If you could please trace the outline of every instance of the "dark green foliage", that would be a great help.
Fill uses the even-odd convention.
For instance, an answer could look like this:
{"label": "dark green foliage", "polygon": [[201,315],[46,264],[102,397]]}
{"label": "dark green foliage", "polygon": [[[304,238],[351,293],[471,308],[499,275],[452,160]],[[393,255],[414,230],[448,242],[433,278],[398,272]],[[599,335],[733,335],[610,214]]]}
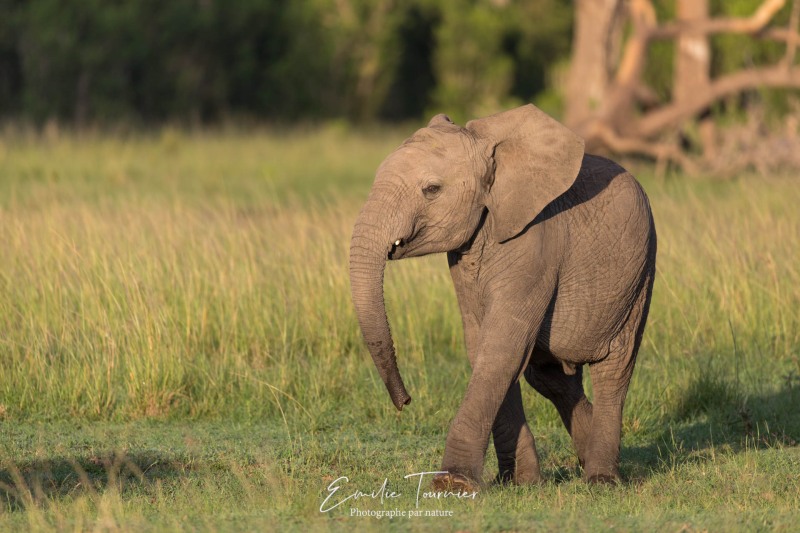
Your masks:
{"label": "dark green foliage", "polygon": [[21,93],[22,76],[20,59],[15,46],[18,38],[18,33],[16,24],[16,7],[21,3],[17,0],[0,0],[0,115],[11,113],[19,106],[19,98]]}
{"label": "dark green foliage", "polygon": [[[210,123],[233,116],[278,119],[336,117],[364,120],[418,118],[432,105],[451,107],[458,113],[470,113],[489,104],[514,98],[528,100],[546,88],[550,61],[567,56],[572,6],[564,0],[514,2],[504,6],[487,0],[342,1],[224,0],[114,0],[0,0],[0,117],[44,121],[51,118],[79,124],[127,121],[159,122],[169,120]],[[468,73],[471,78],[465,84],[458,73]]]}
{"label": "dark green foliage", "polygon": [[415,5],[411,7],[398,28],[397,36],[399,49],[395,76],[381,110],[381,117],[389,120],[421,116],[425,110],[429,95],[436,83],[433,61],[436,44],[434,30],[442,22],[438,12]]}
{"label": "dark green foliage", "polygon": [[[574,3],[566,0],[240,0],[233,2],[222,0],[0,0],[0,119],[31,119],[38,123],[51,119],[83,125],[123,122],[148,123],[169,121],[207,123],[233,118],[292,120],[299,118],[340,118],[364,121],[418,119],[433,112],[447,112],[460,121],[532,100],[556,116],[561,112],[559,73],[569,58]],[[748,66],[773,62],[783,54],[784,46],[739,35],[722,35],[712,38],[714,77]],[[664,102],[671,96],[673,43],[668,41],[652,46],[645,77]],[[713,1],[712,15],[749,16],[761,0]],[[786,91],[772,90],[758,94],[773,114],[787,110]],[[661,21],[674,17],[674,0],[660,0],[655,3]],[[789,6],[776,16],[775,24],[786,24]]]}
{"label": "dark green foliage", "polygon": [[21,107],[1,104],[0,111],[7,116],[24,115],[39,121],[51,117],[83,123],[89,120],[115,120],[140,117],[145,120],[184,119],[203,122],[238,113],[285,117],[317,112],[322,104],[311,94],[322,81],[318,76],[327,63],[320,23],[286,0],[245,0],[236,2],[184,0],[161,1],[39,0],[22,3],[5,1],[2,5],[0,48],[1,94],[19,100]]}

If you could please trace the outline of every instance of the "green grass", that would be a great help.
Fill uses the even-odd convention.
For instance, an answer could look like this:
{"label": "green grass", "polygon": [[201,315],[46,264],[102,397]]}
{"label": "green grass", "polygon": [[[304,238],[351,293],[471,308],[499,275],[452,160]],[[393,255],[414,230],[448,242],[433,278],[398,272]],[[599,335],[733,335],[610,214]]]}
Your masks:
{"label": "green grass", "polygon": [[[349,299],[347,257],[350,231],[378,163],[411,131],[353,131],[331,126],[317,130],[190,133],[170,130],[147,136],[66,135],[41,138],[8,130],[0,139],[0,530],[228,530],[393,528],[403,530],[621,529],[626,530],[794,530],[800,518],[800,222],[800,182],[795,176],[728,180],[640,177],[651,199],[659,236],[658,274],[648,326],[626,405],[621,469],[628,482],[613,488],[585,486],[555,409],[525,385],[524,398],[547,481],[541,488],[490,488],[473,501],[421,501],[420,509],[453,511],[453,517],[350,518],[350,510],[413,509],[415,485],[402,476],[438,468],[448,424],[455,412],[469,376],[458,310],[443,255],[393,263],[387,269],[387,299],[401,368],[414,402],[400,414],[395,411],[362,344]],[[402,497],[384,502],[367,498],[320,514],[327,485],[344,474],[350,490],[376,491],[385,479]],[[486,474],[496,466],[490,451]]]}

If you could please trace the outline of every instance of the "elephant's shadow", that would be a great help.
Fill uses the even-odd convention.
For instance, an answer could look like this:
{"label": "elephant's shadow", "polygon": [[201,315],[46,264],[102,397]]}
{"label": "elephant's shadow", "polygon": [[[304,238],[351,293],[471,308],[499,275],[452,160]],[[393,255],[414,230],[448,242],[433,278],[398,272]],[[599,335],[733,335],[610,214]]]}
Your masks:
{"label": "elephant's shadow", "polygon": [[[667,472],[683,465],[700,463],[712,460],[719,453],[741,453],[746,450],[760,450],[779,447],[792,447],[800,445],[800,411],[791,407],[800,404],[800,380],[795,376],[786,380],[781,390],[771,393],[746,396],[738,392],[736,387],[727,382],[711,380],[701,377],[688,386],[673,409],[660,418],[661,429],[652,432],[644,431],[642,437],[623,438],[620,460],[621,474],[626,483],[640,483],[659,473]],[[561,464],[543,468],[544,477],[556,483],[566,483],[580,478],[582,473],[576,458],[573,464]]]}
{"label": "elephant's shadow", "polygon": [[641,444],[623,445],[621,455],[622,474],[630,483],[649,478],[654,473],[667,472],[681,465],[711,461],[719,453],[740,453],[746,450],[756,450],[780,447],[793,447],[800,444],[800,411],[791,407],[800,404],[800,381],[788,378],[780,390],[770,393],[751,395],[741,394],[736,386],[722,380],[710,380],[702,377],[688,386],[674,410],[667,414],[663,429]]}
{"label": "elephant's shadow", "polygon": [[159,452],[143,452],[127,454],[116,452],[109,452],[101,455],[92,454],[75,457],[53,457],[0,465],[0,498],[5,501],[8,510],[22,510],[31,506],[40,505],[48,500],[62,498],[76,493],[87,494],[92,497],[113,488],[123,494],[129,491],[138,491],[151,485],[157,481],[164,481],[185,477],[198,466]]}

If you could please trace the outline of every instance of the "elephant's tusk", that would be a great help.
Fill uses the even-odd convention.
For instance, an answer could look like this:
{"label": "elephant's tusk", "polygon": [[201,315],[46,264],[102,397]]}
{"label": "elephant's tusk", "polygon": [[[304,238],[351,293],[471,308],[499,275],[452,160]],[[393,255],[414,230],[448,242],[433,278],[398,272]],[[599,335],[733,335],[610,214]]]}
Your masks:
{"label": "elephant's tusk", "polygon": [[397,240],[396,240],[394,244],[396,245],[394,246],[399,246],[401,242],[401,240],[399,239]]}

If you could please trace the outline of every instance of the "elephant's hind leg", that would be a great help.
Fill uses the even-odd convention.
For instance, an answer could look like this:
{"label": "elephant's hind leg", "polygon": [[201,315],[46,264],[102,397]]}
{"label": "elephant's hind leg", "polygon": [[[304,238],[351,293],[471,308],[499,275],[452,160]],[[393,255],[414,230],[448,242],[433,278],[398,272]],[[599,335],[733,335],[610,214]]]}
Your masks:
{"label": "elephant's hind leg", "polygon": [[492,431],[494,444],[497,454],[499,469],[499,474],[495,481],[501,483],[531,484],[541,482],[541,477],[538,456],[536,451],[534,438],[526,422],[522,401],[519,382],[515,382],[511,386],[503,402],[493,425]]}
{"label": "elephant's hind leg", "polygon": [[589,483],[604,482],[617,482],[620,478],[618,467],[619,461],[623,407],[633,371],[647,316],[653,279],[649,277],[621,331],[611,342],[609,355],[597,363],[590,364],[590,371],[594,392],[594,412],[592,420],[590,443],[584,469],[584,477]]}
{"label": "elephant's hind leg", "polygon": [[551,354],[536,350],[525,372],[525,378],[532,387],[554,404],[565,426],[571,437],[581,465],[584,466],[589,444],[589,440],[592,418],[592,405],[585,396],[582,380],[582,366],[575,367],[575,374],[567,374],[562,365]]}

